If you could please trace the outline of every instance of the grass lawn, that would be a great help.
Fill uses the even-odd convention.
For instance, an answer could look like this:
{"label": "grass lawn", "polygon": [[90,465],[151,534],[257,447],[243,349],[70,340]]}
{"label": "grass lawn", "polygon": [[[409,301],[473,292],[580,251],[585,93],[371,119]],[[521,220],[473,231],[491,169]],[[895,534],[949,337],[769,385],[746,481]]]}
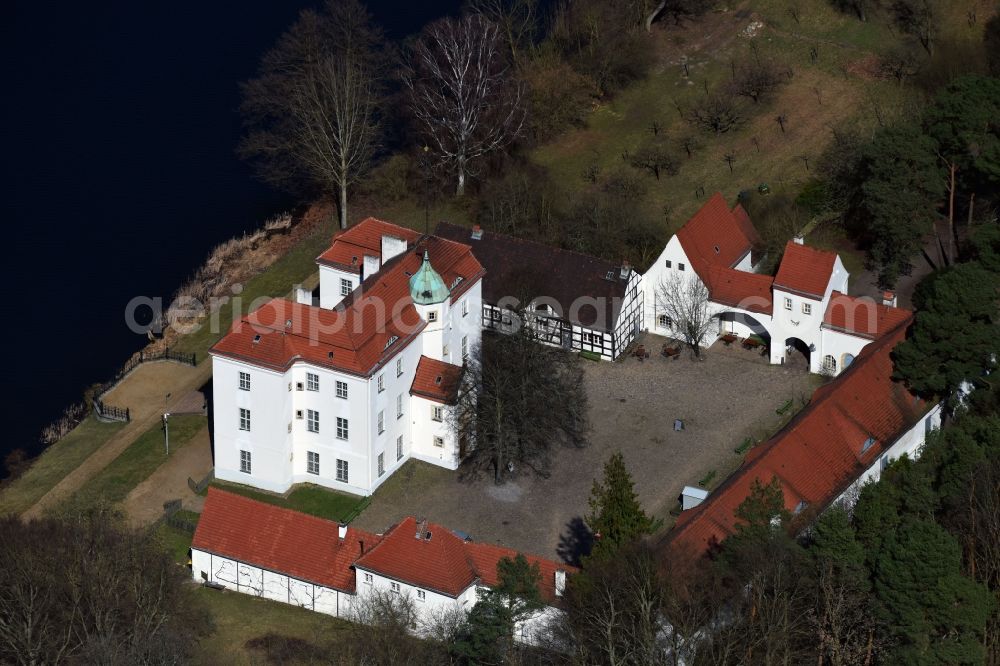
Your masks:
{"label": "grass lawn", "polygon": [[214,481],[212,486],[266,503],[339,522],[351,519],[356,510],[367,504],[367,499],[308,484],[296,486],[287,496],[283,496],[259,491],[245,486],[218,481]]}
{"label": "grass lawn", "polygon": [[[70,501],[76,506],[90,506],[101,500],[114,503],[124,500],[128,493],[157,469],[165,460],[163,431],[160,426],[155,426],[142,435],[104,469],[87,481],[85,485],[76,492]],[[170,445],[172,454],[185,445],[193,436],[207,425],[207,418],[202,415],[177,415],[170,418]]]}
{"label": "grass lawn", "polygon": [[[189,561],[189,551],[193,537],[193,533],[170,525],[165,522],[160,522],[156,528],[156,534],[162,545],[176,562],[186,566]],[[174,515],[196,524],[200,518],[200,514],[186,510],[180,510]]]}
{"label": "grass lawn", "polygon": [[28,509],[119,430],[123,427],[123,423],[105,423],[98,421],[92,416],[88,417],[63,438],[45,450],[24,475],[0,491],[0,514],[20,513]]}
{"label": "grass lawn", "polygon": [[346,638],[345,634],[349,629],[347,622],[326,615],[297,607],[230,591],[217,591],[201,587],[195,593],[208,608],[214,620],[216,632],[201,641],[195,663],[204,664],[261,664],[260,656],[244,647],[248,640],[271,633],[303,639],[315,645],[330,648]]}

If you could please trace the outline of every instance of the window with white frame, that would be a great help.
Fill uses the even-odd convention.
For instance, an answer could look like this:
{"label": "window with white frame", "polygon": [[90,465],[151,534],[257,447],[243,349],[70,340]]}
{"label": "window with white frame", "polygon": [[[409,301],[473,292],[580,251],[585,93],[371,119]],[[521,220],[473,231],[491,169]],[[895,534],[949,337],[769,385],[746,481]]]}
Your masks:
{"label": "window with white frame", "polygon": [[320,473],[320,457],[318,452],[307,451],[307,473],[317,475]]}
{"label": "window with white frame", "polygon": [[585,344],[595,345],[600,346],[603,344],[603,335],[599,333],[595,333],[583,332],[582,335],[582,339]]}
{"label": "window with white frame", "polygon": [[352,293],[353,288],[353,284],[352,280],[344,278],[340,278],[341,295],[346,296]]}
{"label": "window with white frame", "polygon": [[428,322],[436,322],[438,317],[437,316],[437,312],[432,310],[427,312],[428,317],[427,315]]}
{"label": "window with white frame", "polygon": [[307,412],[307,428],[309,432],[319,433],[319,415],[318,411],[309,409]]}
{"label": "window with white frame", "polygon": [[251,414],[249,409],[243,408],[239,408],[239,429],[243,431],[250,431],[251,427]]}
{"label": "window with white frame", "polygon": [[396,458],[398,462],[403,456],[403,439],[402,435],[397,437],[396,444]]}
{"label": "window with white frame", "polygon": [[250,391],[250,373],[241,371],[239,374],[239,390]]}
{"label": "window with white frame", "polygon": [[396,415],[397,419],[403,417],[403,395],[398,393],[396,401]]}
{"label": "window with white frame", "polygon": [[345,382],[337,380],[336,383],[336,398],[348,399],[348,384]]}
{"label": "window with white frame", "polygon": [[789,311],[792,310],[792,299],[788,297],[784,297],[784,308]]}
{"label": "window with white frame", "polygon": [[384,426],[384,411],[380,410],[377,415],[377,430],[378,434],[383,434],[385,429]]}
{"label": "window with white frame", "polygon": [[442,448],[444,447],[444,441],[443,437],[439,436],[434,436],[433,440],[433,444],[435,447]]}
{"label": "window with white frame", "polygon": [[336,438],[343,440],[347,440],[349,437],[349,424],[347,418],[337,417],[336,420]]}
{"label": "window with white frame", "polygon": [[685,270],[685,264],[680,262],[678,264],[678,270],[683,271]]}
{"label": "window with white frame", "polygon": [[384,453],[379,453],[377,460],[377,470],[378,476],[384,475],[385,471],[384,457]]}
{"label": "window with white frame", "polygon": [[349,480],[349,466],[348,461],[337,459],[336,462],[336,481],[347,483]]}
{"label": "window with white frame", "polygon": [[813,306],[809,303],[803,302],[801,308],[802,314],[809,315],[811,315],[812,307]]}
{"label": "window with white frame", "polygon": [[395,362],[396,376],[399,377],[403,374],[402,363],[402,358],[397,358]]}
{"label": "window with white frame", "polygon": [[658,325],[663,328],[672,328],[672,318],[668,315],[662,314],[658,316]]}
{"label": "window with white frame", "polygon": [[461,355],[463,360],[467,359],[468,355],[468,336],[463,336],[461,340]]}
{"label": "window with white frame", "polygon": [[319,378],[318,374],[311,373],[307,373],[307,390],[312,391],[319,391]]}
{"label": "window with white frame", "polygon": [[439,422],[443,421],[443,407],[438,405],[431,405],[432,418],[433,421]]}
{"label": "window with white frame", "polygon": [[465,299],[462,302],[462,314],[463,318],[464,316],[468,315],[469,309],[468,301],[469,300]]}
{"label": "window with white frame", "polygon": [[422,590],[417,590],[416,592],[416,596],[417,600],[422,602],[426,601],[426,591]]}
{"label": "window with white frame", "polygon": [[369,573],[364,573],[364,577],[363,579],[364,583],[369,584],[369,585],[373,583],[373,574]]}
{"label": "window with white frame", "polygon": [[251,452],[244,450],[240,450],[240,471],[244,473],[250,474],[252,469],[251,456]]}
{"label": "window with white frame", "polygon": [[396,582],[390,582],[390,589],[391,593],[398,595],[401,593],[400,583]]}
{"label": "window with white frame", "polygon": [[377,378],[377,388],[378,392],[383,392],[384,390],[384,374],[380,374]]}

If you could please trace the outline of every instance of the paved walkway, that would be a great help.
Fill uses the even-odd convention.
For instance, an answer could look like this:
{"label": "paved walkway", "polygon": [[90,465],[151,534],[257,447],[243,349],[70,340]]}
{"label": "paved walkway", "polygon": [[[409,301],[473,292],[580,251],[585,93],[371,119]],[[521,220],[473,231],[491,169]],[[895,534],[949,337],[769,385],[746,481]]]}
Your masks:
{"label": "paved walkway", "polygon": [[139,527],[151,524],[163,514],[163,504],[169,501],[178,499],[182,500],[182,508],[192,510],[200,513],[203,507],[204,498],[193,493],[187,483],[189,477],[197,481],[202,480],[211,470],[213,466],[209,428],[206,426],[175,454],[174,454],[150,476],[136,487],[125,499],[124,506],[130,525]]}
{"label": "paved walkway", "polygon": [[190,393],[199,389],[211,378],[212,360],[207,359],[195,367],[169,362],[142,364],[105,398],[107,403],[122,407],[129,407],[133,419],[74,470],[64,478],[21,516],[26,519],[38,518],[67,498],[83,486],[85,482],[101,471],[133,443],[137,437],[158,424],[164,411],[177,411],[191,403]]}

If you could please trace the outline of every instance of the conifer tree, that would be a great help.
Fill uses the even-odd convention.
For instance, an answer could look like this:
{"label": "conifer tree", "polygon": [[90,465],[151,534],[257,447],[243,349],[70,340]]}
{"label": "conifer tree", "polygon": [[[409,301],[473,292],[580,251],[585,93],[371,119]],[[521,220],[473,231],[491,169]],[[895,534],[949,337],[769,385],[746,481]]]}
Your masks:
{"label": "conifer tree", "polygon": [[591,555],[598,558],[611,556],[623,546],[633,542],[643,536],[652,533],[660,523],[647,515],[640,505],[634,487],[634,483],[625,465],[622,453],[618,452],[611,456],[605,465],[603,480],[599,482],[595,479],[589,500],[590,512],[585,521],[595,535],[595,542]]}

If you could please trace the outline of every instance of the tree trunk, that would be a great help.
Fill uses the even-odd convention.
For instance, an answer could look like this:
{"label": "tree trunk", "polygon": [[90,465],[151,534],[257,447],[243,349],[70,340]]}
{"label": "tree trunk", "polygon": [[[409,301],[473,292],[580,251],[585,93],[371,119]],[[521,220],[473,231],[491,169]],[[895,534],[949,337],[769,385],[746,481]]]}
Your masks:
{"label": "tree trunk", "polygon": [[666,4],[666,0],[661,0],[657,6],[647,17],[645,21],[645,27],[647,32],[651,32],[651,26],[653,22],[659,14],[664,8]]}
{"label": "tree trunk", "polygon": [[954,208],[955,186],[955,179],[956,167],[954,162],[949,164],[950,170],[949,203],[949,212],[948,216],[949,228],[949,233],[947,253],[947,265],[951,265],[954,261],[953,252],[954,226]]}
{"label": "tree trunk", "polygon": [[339,188],[339,223],[341,229],[347,229],[347,185],[346,181],[342,181]]}
{"label": "tree trunk", "polygon": [[456,191],[456,195],[460,197],[464,195],[466,174],[465,173],[465,160],[460,158],[457,165],[458,173],[458,178]]}

